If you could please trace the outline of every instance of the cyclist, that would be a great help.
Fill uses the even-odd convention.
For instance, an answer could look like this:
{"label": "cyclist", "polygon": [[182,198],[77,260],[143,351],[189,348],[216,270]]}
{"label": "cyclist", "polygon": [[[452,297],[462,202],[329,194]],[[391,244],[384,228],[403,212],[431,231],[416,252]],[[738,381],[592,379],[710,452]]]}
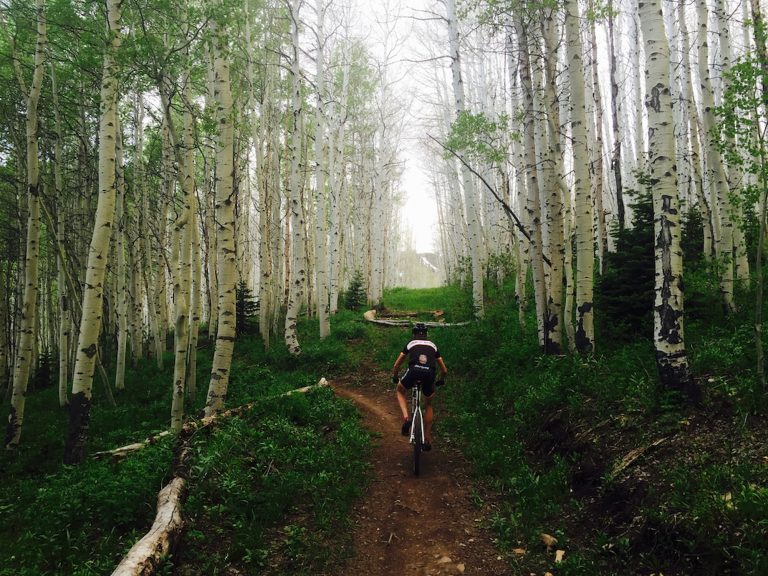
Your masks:
{"label": "cyclist", "polygon": [[[409,416],[405,392],[413,387],[416,382],[422,382],[422,395],[425,400],[424,418],[425,422],[425,436],[423,446],[423,450],[427,451],[431,449],[431,430],[433,419],[432,399],[435,392],[435,386],[442,384],[447,371],[445,364],[436,345],[426,337],[428,332],[426,325],[418,322],[412,329],[412,338],[404,347],[394,363],[392,381],[397,384],[396,397],[404,419],[401,431],[404,436],[410,434],[411,420]],[[408,358],[408,368],[401,378],[398,377],[399,366]],[[441,380],[435,382],[436,366],[441,369]]]}

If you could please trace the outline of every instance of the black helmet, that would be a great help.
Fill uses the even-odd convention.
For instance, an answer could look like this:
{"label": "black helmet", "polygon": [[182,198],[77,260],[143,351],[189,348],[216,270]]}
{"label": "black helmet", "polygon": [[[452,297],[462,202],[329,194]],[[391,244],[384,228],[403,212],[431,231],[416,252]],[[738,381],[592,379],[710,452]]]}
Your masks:
{"label": "black helmet", "polygon": [[426,336],[428,332],[427,326],[423,323],[416,323],[412,329],[412,333],[414,336],[418,335],[422,336]]}

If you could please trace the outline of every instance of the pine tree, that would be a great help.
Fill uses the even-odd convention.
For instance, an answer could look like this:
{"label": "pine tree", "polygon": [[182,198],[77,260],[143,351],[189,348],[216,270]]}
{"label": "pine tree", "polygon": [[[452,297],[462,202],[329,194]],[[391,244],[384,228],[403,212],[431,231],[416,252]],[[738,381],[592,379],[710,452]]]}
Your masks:
{"label": "pine tree", "polygon": [[363,282],[363,276],[361,271],[357,270],[354,274],[346,291],[344,299],[346,308],[350,310],[359,310],[367,301],[367,294]]}
{"label": "pine tree", "polygon": [[631,227],[623,227],[616,220],[612,231],[617,251],[606,253],[604,271],[599,280],[597,293],[601,324],[606,332],[601,336],[606,342],[632,340],[638,333],[651,334],[654,293],[653,204],[653,200],[650,192],[643,192],[637,196],[636,202],[632,206],[633,221]]}
{"label": "pine tree", "polygon": [[244,334],[256,333],[258,323],[255,321],[259,312],[259,304],[255,299],[253,293],[242,280],[240,281],[236,289],[236,333],[238,337]]}

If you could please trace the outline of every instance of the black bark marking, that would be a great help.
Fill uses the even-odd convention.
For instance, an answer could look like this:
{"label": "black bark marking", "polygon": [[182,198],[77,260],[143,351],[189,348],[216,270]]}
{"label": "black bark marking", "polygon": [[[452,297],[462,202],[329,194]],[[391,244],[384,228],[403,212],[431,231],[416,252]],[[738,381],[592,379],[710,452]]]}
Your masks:
{"label": "black bark marking", "polygon": [[91,399],[86,397],[85,392],[80,392],[72,396],[68,407],[69,415],[69,431],[65,446],[64,461],[65,464],[77,464],[83,461],[85,453],[85,445],[88,438],[88,433],[90,421],[90,417]]}
{"label": "black bark marking", "polygon": [[96,345],[92,343],[88,348],[82,349],[82,351],[88,358],[92,358],[96,355],[97,349]]}
{"label": "black bark marking", "polygon": [[661,382],[667,388],[678,391],[684,394],[688,400],[694,404],[700,404],[702,397],[702,389],[700,385],[692,376],[689,370],[685,351],[683,350],[673,353],[667,353],[656,350],[656,362]]}

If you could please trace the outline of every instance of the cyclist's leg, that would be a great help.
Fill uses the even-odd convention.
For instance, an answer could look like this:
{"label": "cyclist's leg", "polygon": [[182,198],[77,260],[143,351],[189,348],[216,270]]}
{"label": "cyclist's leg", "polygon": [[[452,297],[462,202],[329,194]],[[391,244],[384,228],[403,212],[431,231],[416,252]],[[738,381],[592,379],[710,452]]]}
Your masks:
{"label": "cyclist's leg", "polygon": [[429,396],[423,395],[424,403],[424,413],[425,435],[424,442],[431,445],[431,431],[434,415],[432,403],[432,399],[434,398],[434,390]]}
{"label": "cyclist's leg", "polygon": [[407,420],[409,416],[408,409],[408,405],[405,393],[406,393],[406,389],[402,382],[397,383],[396,393],[397,401],[401,411],[404,420]]}
{"label": "cyclist's leg", "polygon": [[406,421],[409,417],[408,399],[406,397],[406,392],[412,389],[414,385],[414,375],[410,368],[405,371],[397,384],[396,395],[399,406],[404,419]]}

